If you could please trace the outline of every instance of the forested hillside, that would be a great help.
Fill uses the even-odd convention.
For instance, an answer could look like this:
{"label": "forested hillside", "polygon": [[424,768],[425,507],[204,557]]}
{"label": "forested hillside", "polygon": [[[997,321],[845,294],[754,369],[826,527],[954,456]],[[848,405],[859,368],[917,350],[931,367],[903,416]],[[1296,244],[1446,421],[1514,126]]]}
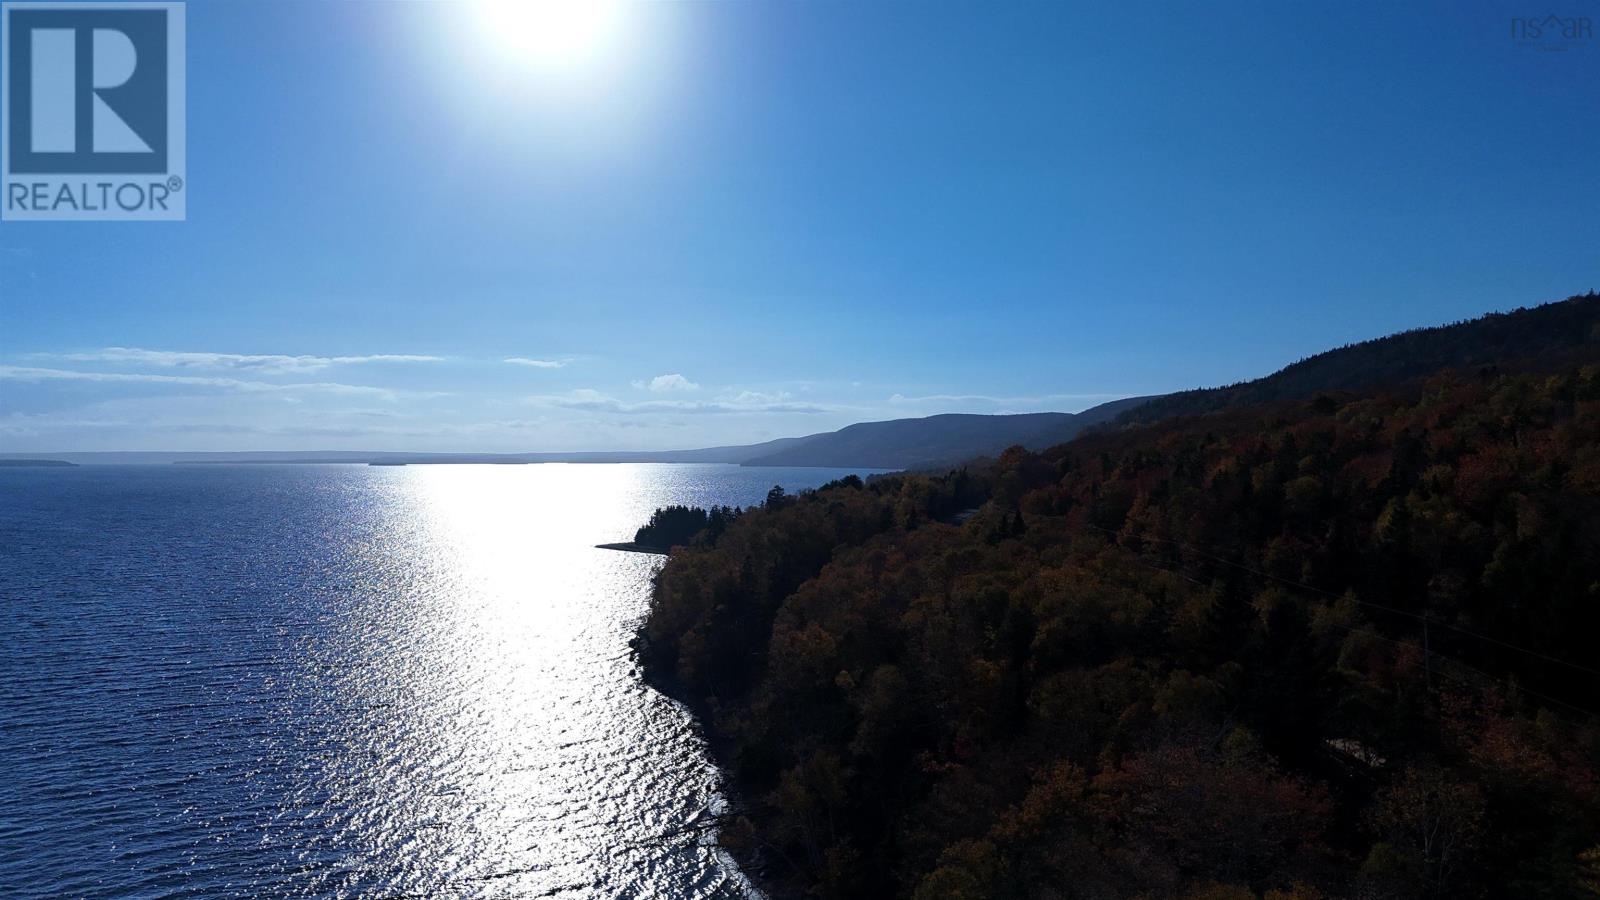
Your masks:
{"label": "forested hillside", "polygon": [[1600,338],[1600,295],[1593,291],[1561,301],[1436,327],[1417,329],[1327,351],[1300,361],[1264,378],[1224,387],[1179,392],[1155,398],[1121,414],[1121,422],[1152,422],[1178,415],[1190,415],[1243,406],[1308,397],[1319,391],[1354,390],[1390,385],[1450,368],[1465,369],[1495,365],[1547,371],[1572,364],[1587,354]]}
{"label": "forested hillside", "polygon": [[[1549,373],[1457,372],[1386,393],[1334,394],[1091,435],[1040,454],[1014,448],[987,470],[845,482],[745,512],[716,541],[677,551],[659,575],[640,647],[648,673],[702,714],[739,803],[721,834],[781,894],[878,898],[1234,898],[1575,897],[1600,892],[1600,665],[1592,644],[1600,629],[1600,365]],[[973,505],[980,510],[959,526],[943,521]]]}

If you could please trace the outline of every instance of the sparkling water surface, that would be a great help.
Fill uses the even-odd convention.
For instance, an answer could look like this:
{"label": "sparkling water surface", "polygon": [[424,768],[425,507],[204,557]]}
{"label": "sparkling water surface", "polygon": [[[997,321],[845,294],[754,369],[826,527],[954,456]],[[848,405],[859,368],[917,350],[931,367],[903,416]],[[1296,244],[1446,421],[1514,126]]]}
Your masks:
{"label": "sparkling water surface", "polygon": [[757,503],[775,482],[795,491],[842,476],[844,470],[681,465],[535,465],[527,466],[120,466],[0,470],[0,889],[2,897],[733,897],[745,894],[744,879],[704,831],[719,785],[694,721],[682,707],[644,685],[627,643],[643,615],[657,557],[595,549],[595,543],[625,540],[661,504]]}

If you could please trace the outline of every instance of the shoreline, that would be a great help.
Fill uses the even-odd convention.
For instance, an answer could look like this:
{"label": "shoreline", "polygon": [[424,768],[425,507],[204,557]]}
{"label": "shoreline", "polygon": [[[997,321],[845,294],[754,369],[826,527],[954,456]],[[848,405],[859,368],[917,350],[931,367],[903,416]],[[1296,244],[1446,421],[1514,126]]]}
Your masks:
{"label": "shoreline", "polygon": [[670,549],[640,544],[636,542],[625,542],[605,543],[594,545],[597,549],[603,549],[627,552],[633,552],[664,556],[670,555]]}
{"label": "shoreline", "polygon": [[629,643],[644,685],[684,707],[690,715],[705,745],[705,756],[721,778],[716,791],[722,801],[723,811],[717,812],[709,805],[705,811],[718,821],[710,836],[712,846],[735,863],[739,875],[747,882],[747,900],[782,900],[796,895],[769,874],[769,862],[760,849],[749,847],[731,848],[720,839],[722,830],[736,817],[743,817],[752,806],[746,801],[744,787],[736,782],[733,772],[733,739],[714,728],[710,706],[691,697],[674,676],[649,660],[648,641],[641,629]]}

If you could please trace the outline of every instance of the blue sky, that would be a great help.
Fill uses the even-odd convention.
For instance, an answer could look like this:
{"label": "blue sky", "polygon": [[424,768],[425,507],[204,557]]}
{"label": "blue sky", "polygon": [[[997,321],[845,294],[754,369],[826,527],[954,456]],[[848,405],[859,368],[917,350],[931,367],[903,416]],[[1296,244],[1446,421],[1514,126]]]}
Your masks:
{"label": "blue sky", "polygon": [[1073,411],[1109,398],[1240,380],[1347,341],[1600,289],[1600,49],[1592,39],[1559,52],[1511,40],[1507,5],[1351,3],[1106,4],[655,0],[621,7],[610,27],[579,55],[464,3],[191,0],[188,12],[188,221],[181,223],[0,223],[0,450],[269,449],[544,450],[707,446],[815,432],[857,421],[948,412]]}

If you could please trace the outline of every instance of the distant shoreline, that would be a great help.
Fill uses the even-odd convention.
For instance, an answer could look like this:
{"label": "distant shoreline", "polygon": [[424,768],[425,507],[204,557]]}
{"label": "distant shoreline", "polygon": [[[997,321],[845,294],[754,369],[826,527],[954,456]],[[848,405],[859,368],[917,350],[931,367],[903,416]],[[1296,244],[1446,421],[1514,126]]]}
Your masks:
{"label": "distant shoreline", "polygon": [[0,467],[19,468],[48,468],[77,467],[78,464],[62,460],[48,459],[0,459]]}
{"label": "distant shoreline", "polygon": [[351,459],[290,458],[284,459],[187,459],[151,458],[138,452],[128,452],[129,458],[100,458],[93,452],[85,452],[79,461],[22,459],[0,456],[0,466],[43,466],[104,467],[125,466],[148,467],[177,466],[186,467],[247,466],[332,466],[387,467],[458,465],[510,466],[561,465],[640,465],[707,466],[762,469],[837,469],[869,474],[885,473],[898,470],[875,466],[851,466],[792,464],[748,464],[739,462],[671,459],[497,459],[469,458],[417,459],[413,458],[389,459],[364,457]]}

